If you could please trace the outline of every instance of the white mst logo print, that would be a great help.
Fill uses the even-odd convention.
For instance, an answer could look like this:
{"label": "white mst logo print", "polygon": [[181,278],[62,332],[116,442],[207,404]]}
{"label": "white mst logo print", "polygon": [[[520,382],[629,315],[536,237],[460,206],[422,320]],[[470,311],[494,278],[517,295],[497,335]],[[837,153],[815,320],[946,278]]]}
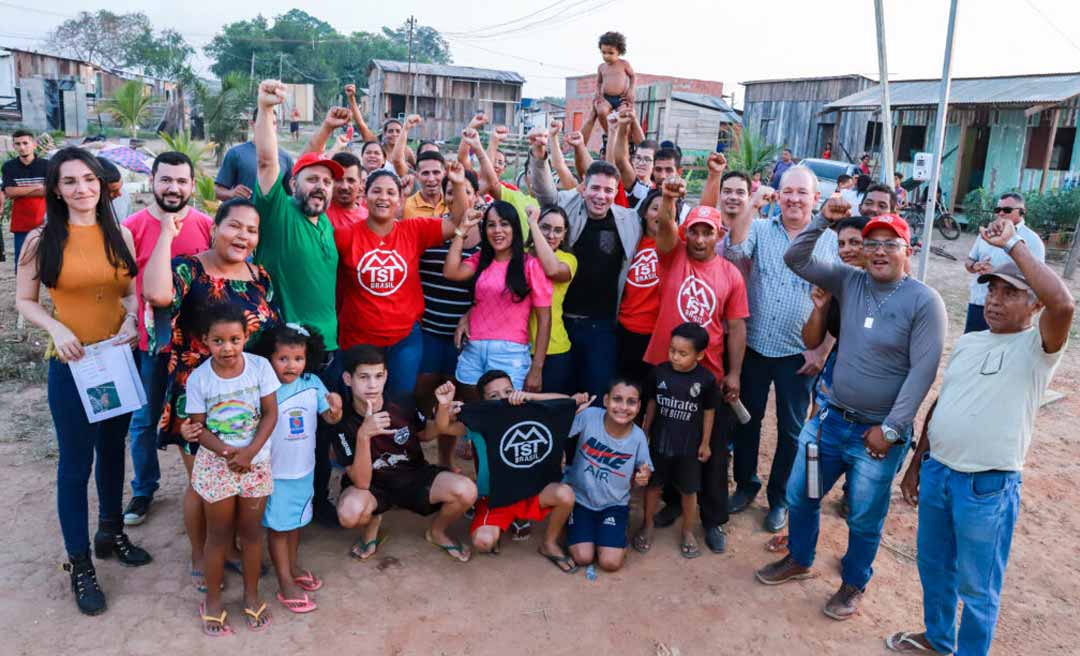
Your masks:
{"label": "white mst logo print", "polygon": [[700,279],[692,276],[686,279],[679,288],[677,299],[677,305],[680,316],[684,321],[693,322],[705,327],[712,322],[717,302],[716,295],[712,288]]}
{"label": "white mst logo print", "polygon": [[657,285],[659,281],[657,271],[658,260],[655,248],[647,248],[639,251],[632,262],[626,282],[631,286],[645,288]]}
{"label": "white mst logo print", "polygon": [[506,430],[500,441],[500,456],[504,463],[513,468],[526,469],[545,459],[552,449],[553,443],[553,438],[547,427],[537,421],[527,420],[515,424]]}
{"label": "white mst logo print", "polygon": [[357,266],[358,281],[365,290],[377,296],[389,296],[398,290],[406,279],[408,269],[406,261],[396,251],[390,250],[375,249],[364,255],[360,260]]}

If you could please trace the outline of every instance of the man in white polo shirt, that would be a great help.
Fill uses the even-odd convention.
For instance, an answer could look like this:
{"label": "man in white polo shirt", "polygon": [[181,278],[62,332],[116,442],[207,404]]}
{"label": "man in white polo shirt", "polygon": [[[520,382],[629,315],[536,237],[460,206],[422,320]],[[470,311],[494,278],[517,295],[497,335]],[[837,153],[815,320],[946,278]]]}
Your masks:
{"label": "man in white polo shirt", "polygon": [[[1006,252],[1010,261],[977,278],[988,286],[984,312],[990,330],[967,333],[957,341],[944,375],[940,395],[930,413],[920,444],[900,486],[905,500],[919,508],[918,537],[918,566],[923,589],[925,633],[896,633],[885,640],[892,651],[972,655],[986,654],[990,650],[999,610],[999,597],[1020,502],[1021,471],[1032,436],[1035,417],[1067,343],[1076,302],[1064,282],[1033,253],[1007,216],[980,230],[983,241]],[[959,629],[956,621],[958,599],[964,601]]]}

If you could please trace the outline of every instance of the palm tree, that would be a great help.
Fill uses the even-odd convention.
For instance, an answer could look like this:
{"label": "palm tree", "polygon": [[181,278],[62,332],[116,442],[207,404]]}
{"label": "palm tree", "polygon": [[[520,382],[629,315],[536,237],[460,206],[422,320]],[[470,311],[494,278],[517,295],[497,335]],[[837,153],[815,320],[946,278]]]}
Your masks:
{"label": "palm tree", "polygon": [[99,107],[110,113],[117,122],[124,128],[130,130],[132,140],[137,139],[138,128],[149,118],[151,105],[156,98],[143,92],[146,86],[141,82],[134,80],[125,83],[115,90],[111,97],[107,98]]}
{"label": "palm tree", "polygon": [[246,130],[245,115],[250,99],[250,82],[248,78],[236,73],[230,73],[221,80],[221,90],[217,93],[210,93],[202,83],[196,86],[196,97],[203,113],[206,136],[216,144],[215,152],[217,164],[220,165],[226,149],[229,145],[243,140]]}
{"label": "palm tree", "polygon": [[755,171],[764,171],[765,166],[776,157],[780,150],[777,146],[766,144],[763,137],[744,128],[733,135],[733,148],[725,152],[729,169],[744,172],[751,176]]}
{"label": "palm tree", "polygon": [[191,159],[196,169],[196,173],[201,174],[205,173],[201,163],[203,157],[218,145],[214,142],[205,142],[193,140],[189,130],[181,130],[174,136],[160,131],[159,136],[165,143],[168,150],[183,153]]}

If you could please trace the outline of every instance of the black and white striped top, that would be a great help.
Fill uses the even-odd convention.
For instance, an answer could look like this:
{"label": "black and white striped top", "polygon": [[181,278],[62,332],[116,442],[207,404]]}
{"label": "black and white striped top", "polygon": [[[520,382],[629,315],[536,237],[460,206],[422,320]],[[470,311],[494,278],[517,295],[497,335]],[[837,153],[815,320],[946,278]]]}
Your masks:
{"label": "black and white striped top", "polygon": [[[450,246],[450,240],[442,245],[427,249],[421,254],[419,271],[425,306],[421,321],[422,330],[439,335],[452,336],[460,319],[472,306],[471,285],[470,281],[458,282],[448,281],[443,275],[443,268]],[[478,243],[475,247],[463,249],[462,260],[481,250]]]}

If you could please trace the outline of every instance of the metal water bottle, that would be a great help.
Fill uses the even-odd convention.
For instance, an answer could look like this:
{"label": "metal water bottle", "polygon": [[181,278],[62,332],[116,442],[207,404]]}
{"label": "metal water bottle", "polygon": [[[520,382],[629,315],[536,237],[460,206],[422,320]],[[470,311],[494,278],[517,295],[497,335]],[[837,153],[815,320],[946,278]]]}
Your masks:
{"label": "metal water bottle", "polygon": [[733,411],[737,419],[740,424],[745,424],[749,422],[751,418],[750,414],[741,401],[741,399],[737,399],[729,404]]}
{"label": "metal water bottle", "polygon": [[822,497],[820,472],[819,467],[819,451],[817,442],[811,442],[806,445],[806,492],[809,499],[818,500]]}

